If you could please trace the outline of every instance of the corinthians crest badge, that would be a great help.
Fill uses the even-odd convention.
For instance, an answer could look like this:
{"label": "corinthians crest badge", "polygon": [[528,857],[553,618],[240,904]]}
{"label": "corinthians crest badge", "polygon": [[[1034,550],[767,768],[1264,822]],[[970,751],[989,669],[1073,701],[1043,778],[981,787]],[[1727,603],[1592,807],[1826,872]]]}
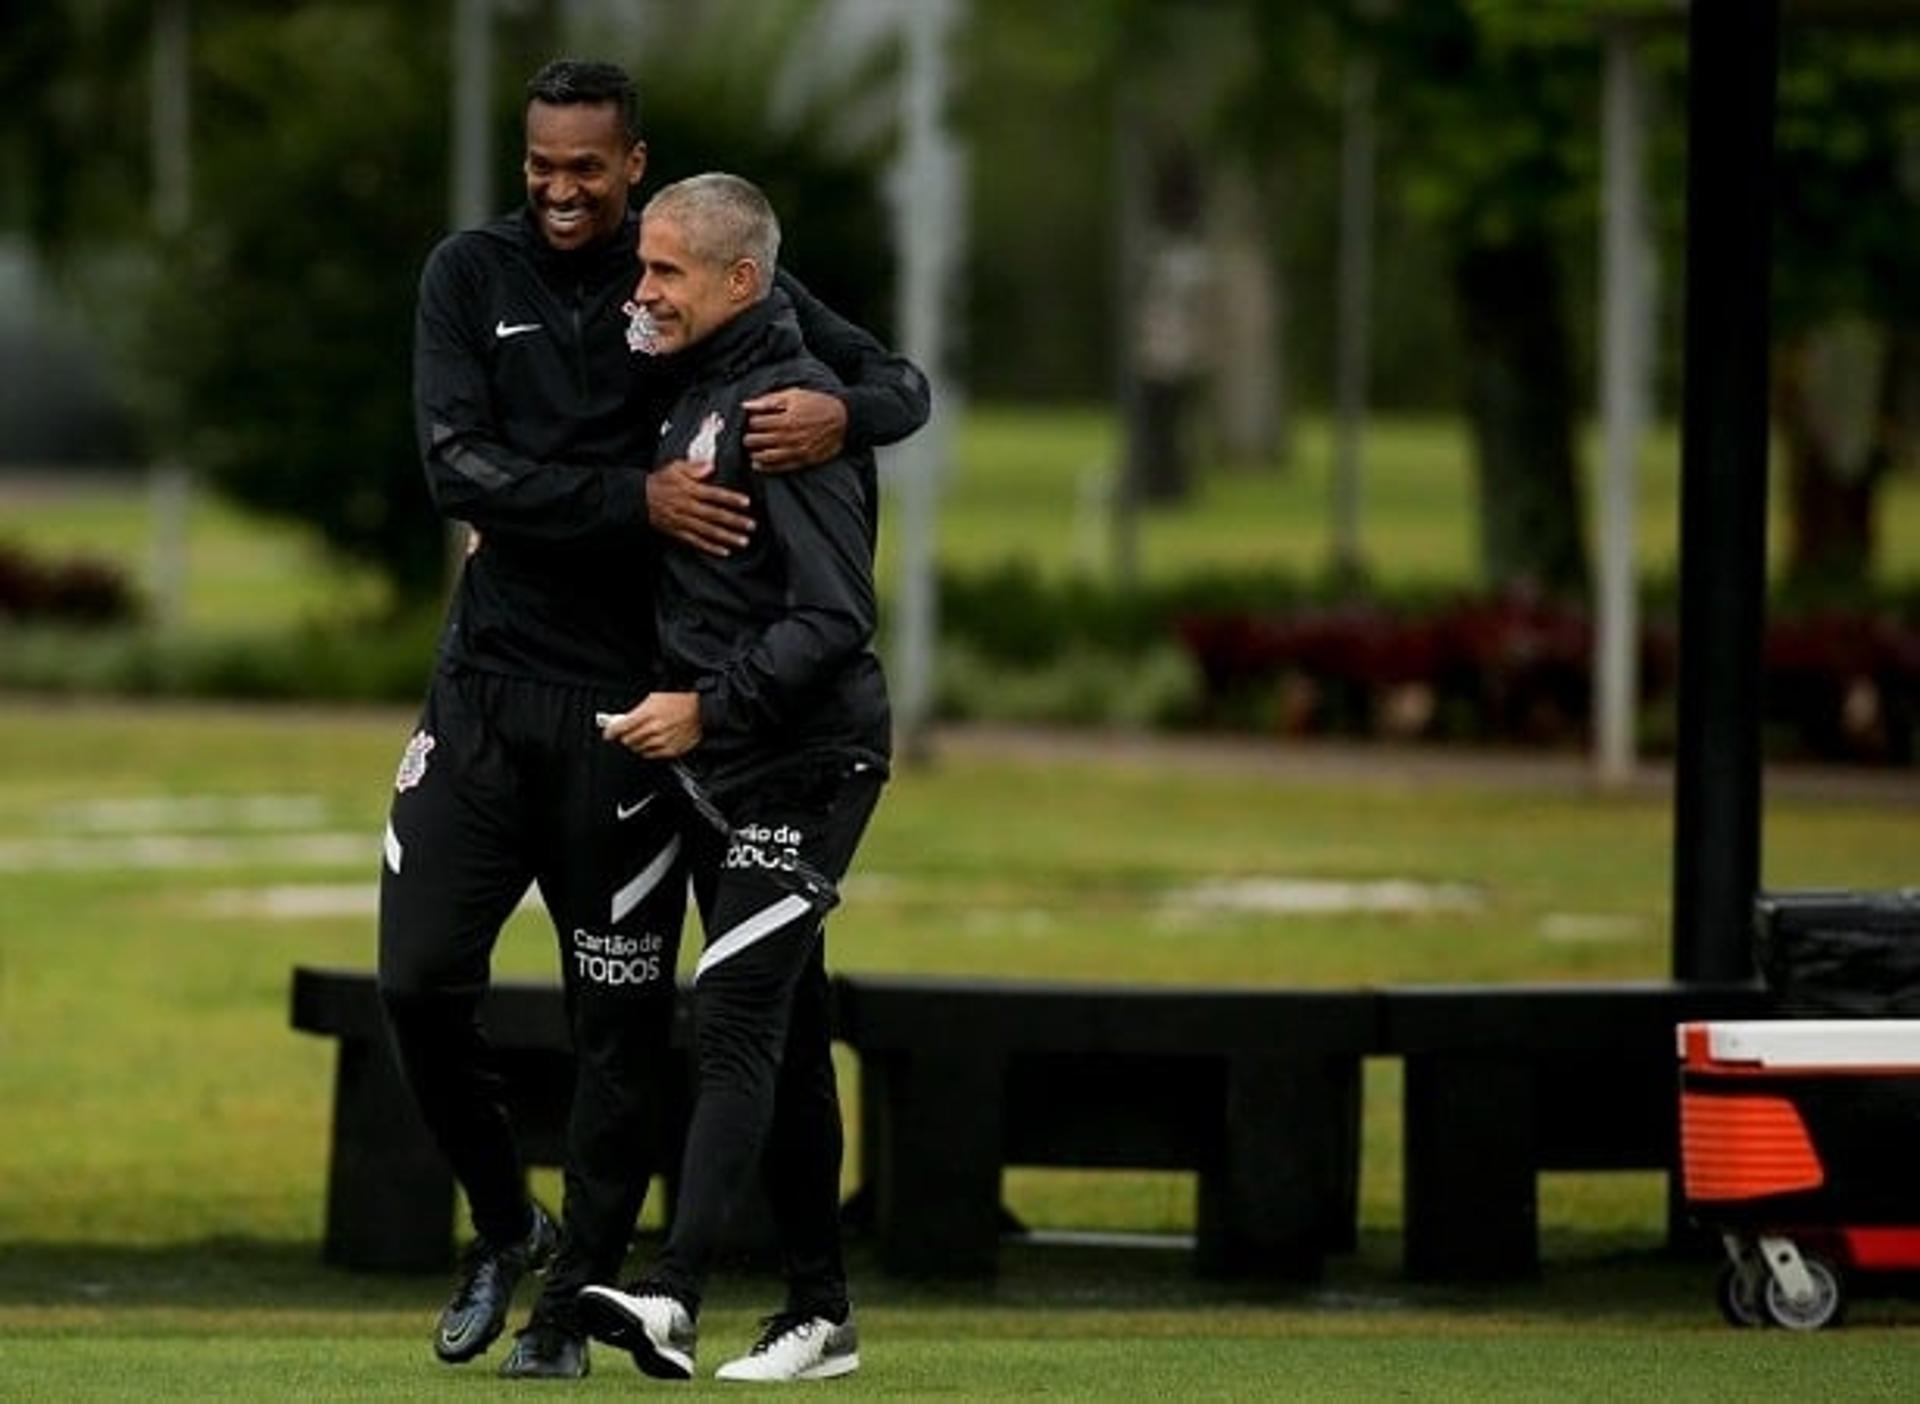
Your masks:
{"label": "corinthians crest badge", "polygon": [[725,420],[717,413],[709,413],[703,420],[686,453],[687,459],[695,463],[712,463],[716,457],[719,437],[725,426]]}
{"label": "corinthians crest badge", "polygon": [[632,352],[651,355],[657,351],[657,332],[651,316],[641,304],[631,300],[623,303],[622,310],[629,318],[625,336],[627,345]]}
{"label": "corinthians crest badge", "polygon": [[404,792],[418,785],[426,773],[429,755],[437,743],[434,736],[424,731],[418,731],[410,738],[398,767],[395,780],[396,792]]}

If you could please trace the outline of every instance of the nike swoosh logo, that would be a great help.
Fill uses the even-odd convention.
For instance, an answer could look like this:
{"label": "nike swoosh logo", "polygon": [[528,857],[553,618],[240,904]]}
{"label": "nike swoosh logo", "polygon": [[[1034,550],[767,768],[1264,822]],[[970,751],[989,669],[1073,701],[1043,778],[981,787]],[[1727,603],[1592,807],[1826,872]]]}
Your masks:
{"label": "nike swoosh logo", "polygon": [[504,339],[524,333],[541,329],[541,323],[528,323],[510,324],[502,320],[497,322],[494,331],[496,339]]}
{"label": "nike swoosh logo", "polygon": [[616,820],[621,821],[629,819],[647,807],[656,796],[649,795],[631,805],[616,803]]}

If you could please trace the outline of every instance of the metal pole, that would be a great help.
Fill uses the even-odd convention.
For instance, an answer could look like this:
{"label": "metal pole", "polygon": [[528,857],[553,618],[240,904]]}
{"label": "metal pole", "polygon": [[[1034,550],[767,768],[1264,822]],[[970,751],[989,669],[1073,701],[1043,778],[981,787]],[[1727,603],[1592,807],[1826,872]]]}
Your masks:
{"label": "metal pole", "polygon": [[1113,175],[1115,184],[1113,322],[1118,448],[1110,496],[1113,579],[1121,591],[1132,591],[1140,576],[1139,503],[1146,465],[1140,460],[1143,410],[1138,354],[1140,312],[1137,304],[1142,280],[1147,212],[1145,156],[1146,133],[1139,115],[1142,97],[1126,56],[1122,55],[1116,72],[1112,132]]}
{"label": "metal pole", "polygon": [[1759,706],[1766,581],[1770,214],[1779,0],[1697,0],[1689,8],[1689,125],[1685,380],[1682,459],[1679,722],[1674,829],[1674,976],[1683,980],[1739,980],[1753,973],[1749,937],[1760,866],[1761,763]]}
{"label": "metal pole", "polygon": [[1606,31],[1603,87],[1604,195],[1601,259],[1602,265],[1600,398],[1604,438],[1602,471],[1597,482],[1600,537],[1594,642],[1596,777],[1604,788],[1620,788],[1631,780],[1635,763],[1638,619],[1635,559],[1638,455],[1646,424],[1651,343],[1651,253],[1646,231],[1644,149],[1645,99],[1639,35],[1627,24],[1615,23]]}
{"label": "metal pole", "polygon": [[[162,241],[177,237],[188,228],[191,216],[191,18],[189,0],[155,0],[152,16],[150,118],[151,212],[154,229]],[[150,578],[155,620],[161,629],[174,630],[184,624],[189,567],[189,533],[194,484],[192,470],[177,460],[163,456],[149,470]]]}
{"label": "metal pole", "polygon": [[457,0],[454,26],[451,101],[452,153],[449,194],[449,228],[456,230],[472,227],[485,221],[492,212],[493,200],[489,117],[491,93],[492,49],[491,16],[492,0]]}
{"label": "metal pole", "polygon": [[907,51],[902,94],[905,141],[893,183],[896,240],[901,256],[898,317],[904,351],[928,374],[933,390],[933,415],[927,426],[893,452],[894,465],[887,476],[897,486],[899,542],[892,671],[895,724],[906,757],[924,755],[933,699],[933,672],[938,607],[934,559],[938,492],[949,457],[958,391],[947,371],[949,297],[960,262],[960,235],[964,219],[961,158],[948,127],[951,43],[960,21],[963,0],[915,0],[901,9]]}
{"label": "metal pole", "polygon": [[1366,406],[1373,243],[1375,154],[1374,110],[1377,66],[1372,54],[1357,51],[1348,57],[1343,87],[1336,345],[1337,417],[1333,471],[1332,559],[1336,573],[1349,579],[1357,577],[1365,571],[1360,535],[1364,421]]}
{"label": "metal pole", "polygon": [[[483,224],[493,211],[490,127],[491,78],[493,63],[492,34],[492,0],[456,0],[452,38],[450,102],[450,144],[448,226],[453,231]],[[449,593],[457,587],[472,538],[467,525],[448,519],[444,531],[445,577]]]}

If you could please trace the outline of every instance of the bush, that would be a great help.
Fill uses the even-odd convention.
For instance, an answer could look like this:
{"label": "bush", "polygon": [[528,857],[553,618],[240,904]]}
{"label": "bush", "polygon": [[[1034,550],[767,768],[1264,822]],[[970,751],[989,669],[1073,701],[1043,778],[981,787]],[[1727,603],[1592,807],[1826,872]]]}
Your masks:
{"label": "bush", "polygon": [[947,642],[940,652],[934,710],[942,720],[1011,722],[1132,728],[1168,727],[1191,722],[1196,714],[1201,688],[1191,661],[1177,648],[1165,642],[1136,657],[1082,647],[1050,660],[1020,666],[994,661],[964,643]]}
{"label": "bush", "polygon": [[82,557],[49,562],[33,556],[17,545],[0,542],[0,623],[51,623],[79,627],[97,627],[132,622],[140,613],[136,592],[121,570],[110,564]]}
{"label": "bush", "polygon": [[213,638],[166,635],[130,629],[84,631],[57,627],[13,627],[0,629],[0,688],[39,693],[354,702],[415,701],[423,691],[432,666],[434,633],[421,619],[375,629],[310,629],[279,638]]}

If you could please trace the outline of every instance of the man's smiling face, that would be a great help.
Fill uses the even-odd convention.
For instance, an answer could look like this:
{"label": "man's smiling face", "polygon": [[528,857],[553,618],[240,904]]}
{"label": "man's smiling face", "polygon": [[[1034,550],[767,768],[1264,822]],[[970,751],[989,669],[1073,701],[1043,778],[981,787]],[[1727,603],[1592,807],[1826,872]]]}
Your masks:
{"label": "man's smiling face", "polygon": [[620,120],[618,107],[611,103],[550,104],[536,99],[526,109],[526,150],[524,168],[529,202],[536,214],[542,234],[551,246],[562,251],[585,247],[617,231],[626,212],[629,192],[641,180],[645,164],[645,144],[630,140]]}

